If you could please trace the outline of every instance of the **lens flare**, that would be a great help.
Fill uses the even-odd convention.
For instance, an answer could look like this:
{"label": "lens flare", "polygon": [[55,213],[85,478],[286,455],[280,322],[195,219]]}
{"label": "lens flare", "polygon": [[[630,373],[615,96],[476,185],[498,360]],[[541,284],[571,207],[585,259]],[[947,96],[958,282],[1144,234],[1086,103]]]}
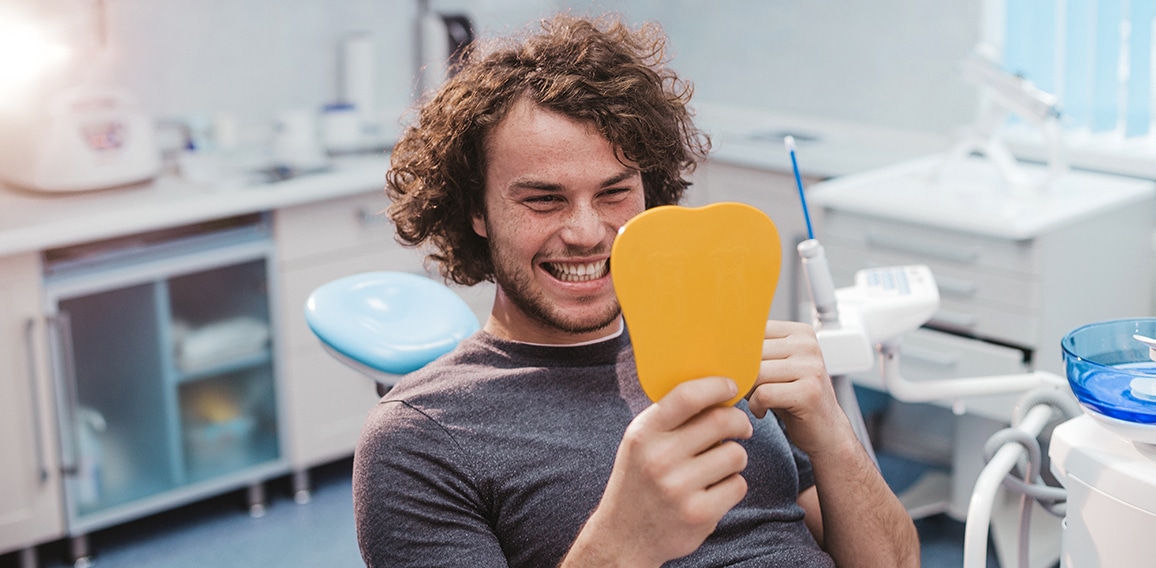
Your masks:
{"label": "lens flare", "polygon": [[33,23],[0,16],[0,95],[29,84],[46,71],[68,59],[71,54],[70,48],[49,38]]}

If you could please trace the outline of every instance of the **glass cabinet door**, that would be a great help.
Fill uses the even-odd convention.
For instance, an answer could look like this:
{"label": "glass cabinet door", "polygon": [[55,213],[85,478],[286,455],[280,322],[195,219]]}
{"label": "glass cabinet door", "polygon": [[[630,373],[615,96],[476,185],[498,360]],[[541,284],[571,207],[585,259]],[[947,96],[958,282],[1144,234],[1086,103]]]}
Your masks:
{"label": "glass cabinet door", "polygon": [[174,278],[168,282],[171,329],[172,376],[177,387],[184,472],[189,481],[199,481],[277,458],[279,453],[272,360],[266,261],[260,260]]}
{"label": "glass cabinet door", "polygon": [[242,487],[288,468],[280,450],[269,289],[272,247],[264,228],[244,226],[140,247],[126,246],[60,263],[46,280],[53,324],[54,368],[57,381],[67,508],[71,531],[95,529],[232,487]]}
{"label": "glass cabinet door", "polygon": [[181,483],[178,455],[171,435],[174,426],[171,397],[164,382],[164,357],[158,341],[161,318],[156,300],[158,284],[148,283],[60,301],[59,334],[63,342],[61,358],[70,369],[71,380],[65,385],[68,420],[64,427],[71,438],[64,449],[63,464],[71,483],[71,502],[80,516],[166,491]]}

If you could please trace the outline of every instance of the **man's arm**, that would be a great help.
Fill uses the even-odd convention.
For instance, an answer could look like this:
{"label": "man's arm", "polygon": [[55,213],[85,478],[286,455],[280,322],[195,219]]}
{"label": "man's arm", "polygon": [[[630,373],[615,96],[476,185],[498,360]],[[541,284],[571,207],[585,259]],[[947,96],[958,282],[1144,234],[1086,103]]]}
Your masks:
{"label": "man's arm", "polygon": [[607,487],[598,506],[579,534],[562,564],[566,568],[585,566],[659,566],[668,560],[691,554],[712,533],[723,515],[746,496],[747,484],[740,474],[747,464],[747,453],[734,439],[751,437],[752,426],[745,412],[731,406],[718,406],[737,395],[737,387],[731,379],[707,378],[682,383],[662,399],[639,414],[628,427],[619,448]]}
{"label": "man's arm", "polygon": [[807,512],[806,524],[839,566],[877,566],[890,568],[919,565],[918,537],[911,518],[884,480],[851,428],[849,421],[836,400],[813,329],[803,323],[770,321],[767,325],[762,364],[757,385],[749,399],[751,411],[761,419],[770,409],[780,417],[792,442],[809,455],[815,475],[814,494],[801,494],[799,502]]}
{"label": "man's arm", "polygon": [[506,566],[506,559],[499,542],[480,511],[483,506],[464,470],[453,465],[462,459],[446,432],[425,415],[399,401],[381,402],[371,411],[354,456],[353,486],[355,519],[359,548],[367,567],[434,566],[451,560],[456,565],[493,567]]}

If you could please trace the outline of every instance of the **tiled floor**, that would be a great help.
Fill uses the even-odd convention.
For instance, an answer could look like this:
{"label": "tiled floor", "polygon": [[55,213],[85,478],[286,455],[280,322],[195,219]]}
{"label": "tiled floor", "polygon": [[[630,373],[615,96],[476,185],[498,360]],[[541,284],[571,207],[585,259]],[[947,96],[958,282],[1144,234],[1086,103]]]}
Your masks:
{"label": "tiled floor", "polygon": [[[356,543],[351,500],[350,461],[344,460],[315,469],[313,499],[308,505],[296,505],[288,493],[288,481],[283,479],[270,483],[271,499],[266,516],[258,519],[249,518],[243,507],[244,495],[240,493],[225,495],[96,533],[90,536],[97,568],[121,568],[154,567],[177,568],[278,566],[282,568],[309,567],[349,567],[362,566]],[[916,524],[922,540],[922,567],[927,568],[957,568],[962,566],[964,525],[943,515],[920,520]],[[915,480],[921,470],[919,465],[901,459],[881,456],[881,466],[893,487],[903,487]],[[40,547],[42,567],[64,567],[64,543],[59,542]],[[0,556],[0,568],[18,566],[16,555]],[[999,568],[993,554],[989,554],[988,566]]]}

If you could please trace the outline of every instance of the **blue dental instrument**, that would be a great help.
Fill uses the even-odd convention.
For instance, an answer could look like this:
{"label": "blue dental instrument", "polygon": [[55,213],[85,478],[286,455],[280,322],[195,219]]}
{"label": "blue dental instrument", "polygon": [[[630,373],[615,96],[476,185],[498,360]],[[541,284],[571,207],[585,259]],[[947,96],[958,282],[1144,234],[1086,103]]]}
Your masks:
{"label": "blue dental instrument", "polygon": [[796,144],[793,136],[788,135],[783,139],[790,156],[794,175],[807,228],[808,239],[814,239],[814,235],[804,192],[804,189],[796,157]]}

